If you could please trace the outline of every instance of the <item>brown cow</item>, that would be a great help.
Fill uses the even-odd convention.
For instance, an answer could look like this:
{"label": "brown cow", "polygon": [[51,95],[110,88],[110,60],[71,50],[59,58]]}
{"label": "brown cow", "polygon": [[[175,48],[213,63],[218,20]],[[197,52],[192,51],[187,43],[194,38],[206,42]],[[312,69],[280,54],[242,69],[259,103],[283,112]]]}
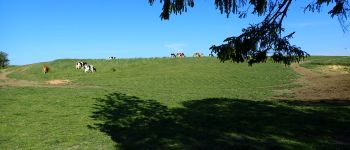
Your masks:
{"label": "brown cow", "polygon": [[49,67],[45,65],[44,67],[43,65],[43,70],[44,74],[48,73],[49,71]]}

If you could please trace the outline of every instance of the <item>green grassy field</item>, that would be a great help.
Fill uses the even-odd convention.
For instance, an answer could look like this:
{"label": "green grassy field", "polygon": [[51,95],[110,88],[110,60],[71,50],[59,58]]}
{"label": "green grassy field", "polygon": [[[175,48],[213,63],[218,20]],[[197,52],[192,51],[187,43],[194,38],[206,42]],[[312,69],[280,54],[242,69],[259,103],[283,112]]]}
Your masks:
{"label": "green grassy field", "polygon": [[[189,58],[185,59],[123,59],[115,61],[101,60],[84,60],[97,67],[97,72],[92,74],[85,73],[81,70],[75,70],[75,62],[78,60],[59,60],[51,62],[32,65],[28,66],[25,71],[19,71],[10,75],[10,77],[19,79],[32,80],[41,82],[54,79],[69,79],[75,84],[83,86],[98,86],[111,91],[116,91],[133,95],[146,99],[155,99],[169,106],[179,106],[180,102],[184,101],[214,97],[237,98],[262,100],[272,96],[273,90],[289,85],[292,80],[296,78],[295,74],[290,68],[286,68],[282,65],[269,63],[265,64],[258,64],[254,67],[250,67],[246,64],[220,63],[216,58],[208,58],[198,59]],[[50,66],[51,70],[48,75],[44,75],[40,70],[44,64]]]}
{"label": "green grassy field", "polygon": [[348,56],[326,56],[328,57],[322,56],[313,56],[306,59],[308,61],[310,61],[310,63],[306,63],[305,65],[339,65],[350,66],[350,57]]}
{"label": "green grassy field", "polygon": [[326,56],[328,57],[322,56],[315,56],[305,59],[310,62],[309,63],[305,63],[300,66],[302,66],[311,69],[316,69],[322,67],[326,65],[340,65],[345,67],[345,71],[350,72],[350,57],[348,56]]}
{"label": "green grassy field", "polygon": [[[42,83],[48,80],[59,79],[67,79],[72,81],[71,85],[63,86],[37,87],[0,87],[0,149],[230,149],[234,148],[245,149],[320,149],[349,148],[350,122],[350,107],[348,102],[325,101],[316,103],[296,101],[278,101],[272,98],[276,94],[275,90],[291,88],[297,86],[293,82],[298,76],[292,69],[281,64],[267,63],[255,65],[249,68],[247,64],[220,63],[216,58],[189,58],[183,59],[154,58],[150,59],[122,59],[113,61],[103,60],[83,60],[97,67],[97,72],[88,74],[80,70],[75,70],[75,64],[76,60],[64,59],[48,62],[10,68],[14,72],[8,76],[12,78],[36,81]],[[45,64],[51,68],[49,74],[45,75],[41,72],[41,67]]]}

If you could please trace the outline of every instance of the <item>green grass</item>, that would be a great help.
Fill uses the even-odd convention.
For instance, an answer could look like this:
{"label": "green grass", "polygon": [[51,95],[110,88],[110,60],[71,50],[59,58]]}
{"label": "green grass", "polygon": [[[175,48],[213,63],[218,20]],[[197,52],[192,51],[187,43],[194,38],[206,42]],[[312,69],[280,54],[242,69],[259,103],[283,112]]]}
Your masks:
{"label": "green grass", "polygon": [[313,56],[306,59],[304,60],[310,62],[300,65],[304,67],[313,69],[314,68],[325,65],[335,65],[350,66],[350,57],[348,56]]}
{"label": "green grass", "polygon": [[[13,73],[10,77],[21,79],[38,81],[41,82],[54,79],[69,79],[76,84],[90,86],[99,86],[108,89],[112,89],[121,92],[147,99],[156,99],[169,106],[176,105],[185,100],[201,99],[211,97],[241,98],[246,99],[265,99],[272,96],[274,90],[288,84],[297,77],[291,69],[279,64],[268,63],[264,64],[258,64],[251,68],[246,64],[220,63],[217,59],[213,58],[193,59],[195,58],[177,59],[123,59],[114,61],[100,60],[84,60],[97,67],[97,72],[92,74],[85,73],[81,70],[75,70],[75,62],[78,60],[59,60],[47,63],[37,64],[29,66],[27,70]],[[41,72],[41,67],[45,64],[51,68],[49,74],[45,75]]]}
{"label": "green grass", "polygon": [[303,67],[317,71],[319,71],[323,67],[329,65],[337,65],[344,66],[341,71],[350,72],[350,57],[348,56],[313,56],[308,58],[305,60],[309,62],[308,63],[304,63],[300,65]]}
{"label": "green grass", "polygon": [[[87,74],[80,70],[75,70],[75,60],[65,59],[49,62],[11,68],[14,72],[9,77],[42,82],[54,79],[70,79],[74,85],[81,85],[83,88],[71,87],[0,87],[0,149],[236,149],[344,149],[349,148],[350,103],[346,101],[337,101],[327,100],[317,103],[313,103],[294,101],[273,101],[271,98],[276,90],[294,87],[293,81],[298,77],[290,68],[280,64],[268,63],[255,65],[249,68],[247,64],[219,63],[217,59],[211,58],[193,59],[195,58],[177,59],[156,58],[158,59],[123,59],[114,61],[100,60],[84,60],[97,67],[97,72]],[[41,72],[41,67],[45,64],[51,68],[49,74],[45,75]]]}
{"label": "green grass", "polygon": [[310,64],[321,65],[339,65],[350,66],[350,57],[348,56],[313,56],[308,58],[305,60],[310,60]]}
{"label": "green grass", "polygon": [[104,92],[94,89],[77,90],[68,88],[2,88],[0,91],[1,95],[0,108],[1,112],[0,119],[0,149],[70,149],[68,148],[84,149],[113,148],[115,144],[111,142],[107,136],[95,130],[91,130],[87,128],[87,125],[93,123],[89,117],[95,102],[93,98],[103,96]]}

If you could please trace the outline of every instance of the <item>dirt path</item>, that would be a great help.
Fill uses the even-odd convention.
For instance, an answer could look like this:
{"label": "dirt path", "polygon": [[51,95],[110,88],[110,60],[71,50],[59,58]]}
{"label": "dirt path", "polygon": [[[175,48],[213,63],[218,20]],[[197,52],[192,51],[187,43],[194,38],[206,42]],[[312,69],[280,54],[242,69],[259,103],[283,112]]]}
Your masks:
{"label": "dirt path", "polygon": [[[74,84],[69,80],[58,80],[58,79],[46,81],[47,82],[40,82],[34,81],[22,80],[10,78],[7,77],[7,75],[12,73],[14,71],[9,71],[5,69],[4,70],[0,70],[0,88],[3,87],[58,87],[77,88],[100,88],[102,87],[94,86],[80,85]],[[23,71],[27,68],[24,68],[24,69],[20,71]]]}
{"label": "dirt path", "polygon": [[8,87],[12,86],[19,87],[38,86],[39,86],[39,83],[37,82],[24,80],[12,79],[7,77],[8,74],[12,73],[12,71],[7,71],[6,69],[4,70],[0,70],[0,87]]}
{"label": "dirt path", "polygon": [[290,66],[299,74],[302,75],[297,82],[303,86],[302,88],[298,88],[292,91],[295,95],[295,99],[302,100],[350,100],[350,74],[339,71],[340,72],[334,71],[330,71],[316,72],[305,68],[300,66],[300,65],[295,63]]}

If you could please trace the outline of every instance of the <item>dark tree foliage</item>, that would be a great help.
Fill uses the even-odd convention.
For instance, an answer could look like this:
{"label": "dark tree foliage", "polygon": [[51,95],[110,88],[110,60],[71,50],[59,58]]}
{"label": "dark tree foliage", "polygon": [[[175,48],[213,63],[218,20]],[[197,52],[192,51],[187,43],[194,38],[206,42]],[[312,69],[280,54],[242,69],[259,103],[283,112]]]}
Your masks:
{"label": "dark tree foliage", "polygon": [[[230,14],[235,14],[242,18],[246,17],[248,13],[264,17],[263,21],[259,23],[251,25],[247,28],[243,29],[241,35],[237,36],[229,37],[224,40],[224,44],[218,46],[214,45],[210,48],[218,57],[222,61],[230,60],[237,63],[241,62],[248,61],[249,65],[266,61],[268,53],[272,53],[272,59],[276,62],[288,65],[292,62],[298,62],[309,55],[307,52],[303,51],[300,47],[290,44],[289,40],[295,32],[284,34],[283,21],[286,16],[291,3],[295,2],[295,0],[213,0],[216,8],[229,17]],[[315,0],[304,7],[304,11],[319,12],[323,5],[334,5],[334,7],[328,12],[332,17],[337,16],[342,26],[344,31],[350,26],[345,22],[350,15],[350,6],[348,0]],[[171,14],[181,14],[182,12],[186,12],[188,7],[194,7],[194,0],[160,0],[160,3],[163,3],[163,9],[160,15],[161,20],[168,20]],[[148,0],[151,5],[156,1],[154,0]]]}
{"label": "dark tree foliage", "polygon": [[6,67],[9,63],[9,61],[7,57],[9,55],[7,53],[0,51],[0,68],[2,68]]}

